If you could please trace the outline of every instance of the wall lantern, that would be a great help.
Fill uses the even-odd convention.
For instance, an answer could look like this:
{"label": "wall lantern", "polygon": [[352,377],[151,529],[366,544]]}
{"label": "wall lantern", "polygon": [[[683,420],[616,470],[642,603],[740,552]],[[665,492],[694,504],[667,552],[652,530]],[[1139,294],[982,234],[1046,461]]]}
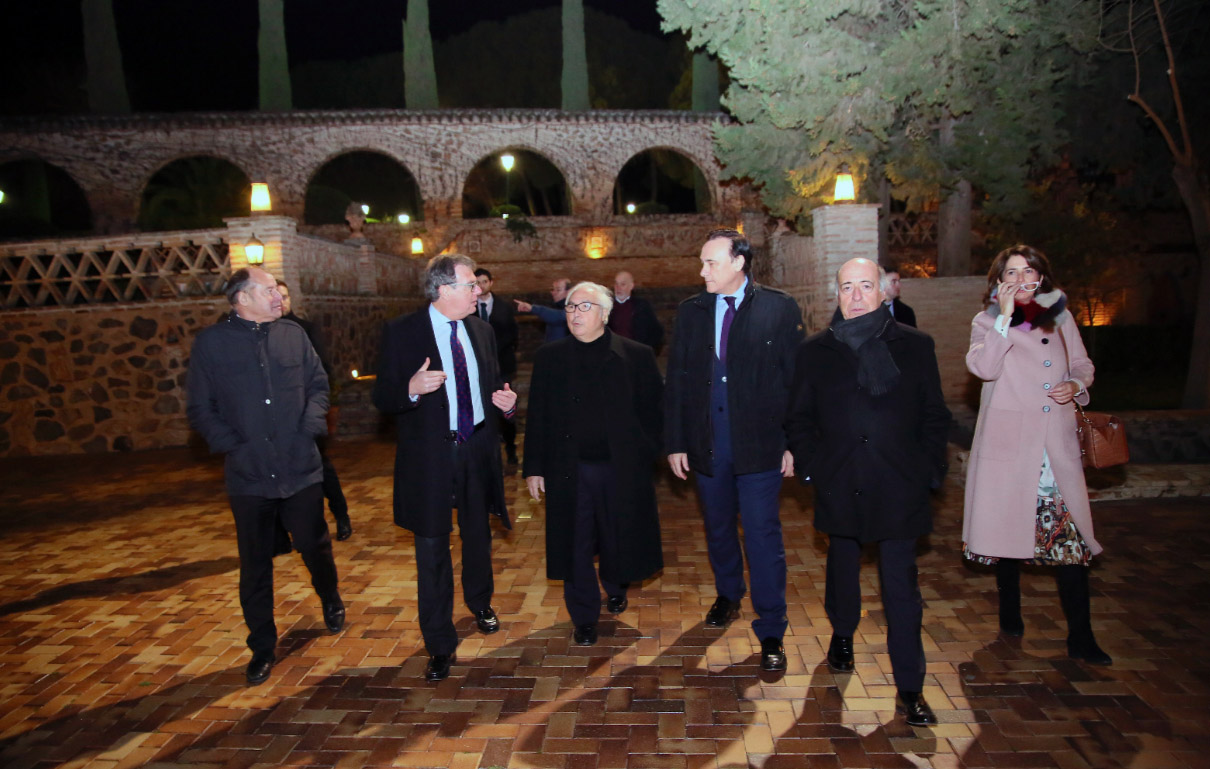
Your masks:
{"label": "wall lantern", "polygon": [[351,375],[354,380],[358,379],[359,373],[358,369],[352,369],[351,371]]}
{"label": "wall lantern", "polygon": [[837,174],[836,179],[834,193],[834,203],[849,202],[855,201],[855,188],[854,181],[847,164],[842,164]]}
{"label": "wall lantern", "polygon": [[370,211],[370,206],[367,204],[361,204],[361,210],[364,215],[368,216]]}
{"label": "wall lantern", "polygon": [[0,204],[4,203],[5,195],[3,191],[3,190],[0,190]]}
{"label": "wall lantern", "polygon": [[271,210],[271,201],[268,184],[260,182],[254,182],[251,186],[251,201],[250,210],[253,212],[267,212]]}
{"label": "wall lantern", "polygon": [[411,253],[415,255],[424,254],[424,245],[422,239],[419,237],[414,237],[411,241]]}
{"label": "wall lantern", "polygon": [[633,203],[627,203],[625,208],[628,214],[634,214],[636,210],[636,205]]}
{"label": "wall lantern", "polygon": [[406,213],[402,213],[397,216],[397,220],[400,225],[407,225],[410,221],[410,215]]}
{"label": "wall lantern", "polygon": [[264,260],[264,244],[254,236],[245,246],[245,251],[246,259],[249,265],[258,266],[263,264]]}
{"label": "wall lantern", "polygon": [[501,165],[506,172],[511,172],[515,164],[515,157],[511,154],[506,153],[500,156]]}

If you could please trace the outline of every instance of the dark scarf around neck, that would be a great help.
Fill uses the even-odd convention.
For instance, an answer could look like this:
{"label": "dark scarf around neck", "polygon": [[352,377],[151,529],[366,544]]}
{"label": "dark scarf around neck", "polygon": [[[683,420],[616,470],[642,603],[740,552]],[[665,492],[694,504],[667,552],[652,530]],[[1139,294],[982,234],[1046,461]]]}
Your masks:
{"label": "dark scarf around neck", "polygon": [[858,384],[876,397],[884,395],[895,389],[901,378],[901,374],[882,335],[889,326],[895,322],[886,305],[880,305],[879,309],[846,320],[837,312],[830,326],[831,333],[854,352],[858,359]]}

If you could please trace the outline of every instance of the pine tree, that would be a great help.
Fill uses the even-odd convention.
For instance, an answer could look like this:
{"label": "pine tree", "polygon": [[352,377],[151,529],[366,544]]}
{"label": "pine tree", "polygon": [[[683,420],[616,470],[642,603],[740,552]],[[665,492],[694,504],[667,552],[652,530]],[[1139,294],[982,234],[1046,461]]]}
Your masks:
{"label": "pine tree", "polygon": [[428,0],[408,0],[407,15],[403,25],[404,77],[405,103],[408,109],[435,109],[439,107],[432,41],[429,24]]}
{"label": "pine tree", "polygon": [[563,110],[586,110],[590,108],[588,74],[585,35],[583,0],[563,0],[562,13],[563,65],[561,82],[562,106]]}
{"label": "pine tree", "polygon": [[[802,216],[828,199],[829,187],[840,165],[845,162],[871,196],[884,173],[895,185],[895,194],[917,207],[928,199],[949,198],[948,232],[968,233],[971,184],[988,195],[987,205],[1010,208],[1028,201],[1025,182],[1031,167],[1051,161],[1063,140],[1060,83],[1080,51],[1091,47],[1095,29],[1095,4],[1085,0],[822,0],[806,3],[796,0],[658,0],[665,28],[686,30],[692,47],[704,46],[728,66],[731,82],[722,102],[739,124],[718,126],[715,133],[717,153],[731,177],[749,177],[761,186],[764,202],[775,216]],[[970,248],[940,255],[941,274],[967,274]]]}
{"label": "pine tree", "polygon": [[131,109],[126,86],[121,52],[113,9],[112,0],[82,0],[81,7],[84,35],[84,45],[87,70],[87,88],[89,108],[94,112],[109,113],[129,113]]}
{"label": "pine tree", "polygon": [[292,109],[291,87],[285,29],[283,0],[258,0],[259,25],[258,36],[258,46],[259,106],[261,110],[276,111]]}

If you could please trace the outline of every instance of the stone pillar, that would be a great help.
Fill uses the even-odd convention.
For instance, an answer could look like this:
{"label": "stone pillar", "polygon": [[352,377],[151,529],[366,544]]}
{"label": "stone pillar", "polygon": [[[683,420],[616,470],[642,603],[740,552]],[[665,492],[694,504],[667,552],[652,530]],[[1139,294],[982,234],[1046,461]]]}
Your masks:
{"label": "stone pillar", "polygon": [[377,294],[377,272],[375,264],[376,249],[368,240],[358,245],[358,292],[363,295],[372,295]]}
{"label": "stone pillar", "polygon": [[814,209],[812,213],[814,232],[814,257],[806,272],[806,283],[804,315],[808,333],[819,331],[829,324],[836,305],[835,290],[835,274],[844,263],[853,258],[864,257],[878,263],[878,204],[836,204]]}
{"label": "stone pillar", "polygon": [[264,245],[264,261],[260,266],[278,279],[286,282],[292,290],[292,305],[295,311],[299,310],[305,302],[300,283],[301,274],[298,256],[289,251],[296,241],[297,221],[291,217],[272,215],[224,218],[228,230],[228,239],[231,267],[233,271],[249,266],[244,246],[254,237]]}

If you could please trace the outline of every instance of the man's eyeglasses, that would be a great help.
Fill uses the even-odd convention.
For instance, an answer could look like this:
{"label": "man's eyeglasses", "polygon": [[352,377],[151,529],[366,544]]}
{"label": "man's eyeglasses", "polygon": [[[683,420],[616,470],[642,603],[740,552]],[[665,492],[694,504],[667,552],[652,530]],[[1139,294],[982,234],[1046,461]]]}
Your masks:
{"label": "man's eyeglasses", "polygon": [[587,301],[583,301],[575,304],[567,304],[565,307],[565,311],[568,315],[574,313],[577,309],[581,312],[586,313],[590,312],[593,307],[600,307],[600,304]]}
{"label": "man's eyeglasses", "polygon": [[454,283],[445,284],[454,287],[463,287],[473,291],[476,288],[480,285],[476,282],[452,282]]}

